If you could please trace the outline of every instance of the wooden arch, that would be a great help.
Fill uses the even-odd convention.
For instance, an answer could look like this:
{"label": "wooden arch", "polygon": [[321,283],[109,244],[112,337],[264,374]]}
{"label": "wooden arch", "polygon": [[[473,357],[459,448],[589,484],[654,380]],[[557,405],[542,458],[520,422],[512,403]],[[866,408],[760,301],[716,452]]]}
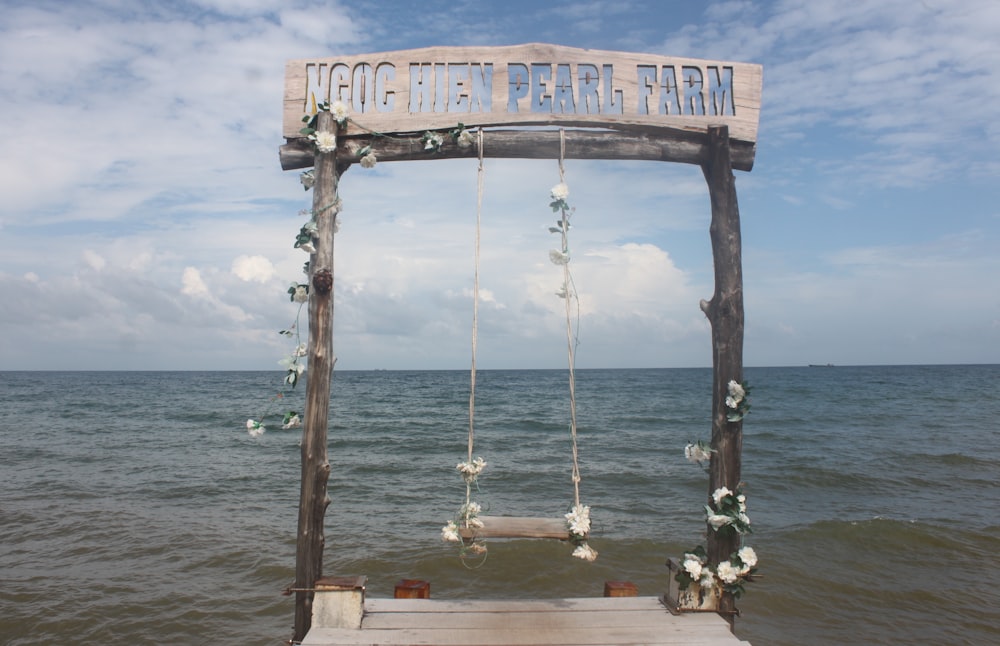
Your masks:
{"label": "wooden arch", "polygon": [[[733,169],[750,171],[754,161],[762,77],[760,65],[579,49],[550,45],[533,44],[509,47],[424,49],[346,57],[293,60],[286,65],[283,131],[287,143],[279,148],[282,169],[314,168],[313,210],[318,226],[310,268],[308,381],[301,453],[301,483],[294,587],[296,598],[294,642],[303,639],[311,626],[314,585],[322,576],[325,510],[329,503],[327,437],[333,358],[333,241],[340,175],[375,141],[379,162],[477,157],[476,147],[458,147],[445,134],[459,124],[490,129],[484,156],[515,158],[559,158],[561,127],[565,132],[565,158],[651,160],[700,165],[708,185],[712,214],[710,229],[716,284],[712,298],[699,304],[712,327],[713,379],[711,458],[708,494],[723,486],[735,491],[741,479],[742,422],[728,422],[724,402],[729,380],[743,381],[744,318],[740,222]],[[340,125],[329,111],[320,111],[316,130],[337,133],[336,150],[317,153],[311,142],[300,134],[303,116],[314,115],[317,105],[338,101],[348,106],[349,119]],[[709,564],[717,565],[739,546],[739,536],[724,537],[708,531]],[[421,138],[428,129],[445,135],[440,151],[429,156]],[[718,611],[728,617],[735,610],[732,597],[725,594]]]}

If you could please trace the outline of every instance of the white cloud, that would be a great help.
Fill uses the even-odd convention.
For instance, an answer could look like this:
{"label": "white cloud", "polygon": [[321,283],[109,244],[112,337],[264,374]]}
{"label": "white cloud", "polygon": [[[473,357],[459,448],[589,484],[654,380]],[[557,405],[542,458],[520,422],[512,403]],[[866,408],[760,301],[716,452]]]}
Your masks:
{"label": "white cloud", "polygon": [[199,271],[193,267],[186,267],[182,275],[182,293],[194,297],[206,297],[210,296],[210,292],[202,279]]}
{"label": "white cloud", "polygon": [[272,279],[275,274],[275,269],[271,262],[263,256],[257,255],[252,256],[242,255],[234,259],[232,265],[232,273],[244,281],[251,281],[265,283]]}
{"label": "white cloud", "polygon": [[[286,351],[276,331],[288,327],[297,311],[285,292],[308,257],[291,246],[312,196],[277,165],[284,61],[291,58],[448,44],[551,40],[588,48],[616,44],[673,55],[761,62],[765,65],[764,104],[756,169],[737,176],[744,227],[748,363],[842,361],[839,357],[805,356],[819,347],[861,361],[1000,359],[970,350],[977,333],[985,348],[996,338],[997,305],[975,297],[984,276],[997,275],[996,152],[997,59],[1000,6],[993,2],[806,1],[708,3],[703,14],[657,2],[590,2],[498,12],[496,4],[432,2],[389,8],[378,3],[309,5],[278,0],[205,0],[184,6],[168,3],[120,11],[116,2],[8,3],[0,30],[0,94],[4,100],[0,160],[0,316],[10,336],[51,338],[43,358],[10,344],[3,347],[3,367],[270,368]],[[338,367],[462,367],[468,364],[476,185],[475,162],[382,163],[372,172],[353,167],[340,182],[345,208],[336,250]],[[709,329],[696,303],[712,293],[708,197],[699,167],[662,164],[566,160],[573,207],[572,267],[582,299],[580,365],[706,365],[710,360]],[[554,367],[565,361],[558,270],[548,262],[549,190],[559,179],[556,160],[488,160],[483,218],[480,317],[482,365]],[[455,29],[455,14],[490,29]]]}

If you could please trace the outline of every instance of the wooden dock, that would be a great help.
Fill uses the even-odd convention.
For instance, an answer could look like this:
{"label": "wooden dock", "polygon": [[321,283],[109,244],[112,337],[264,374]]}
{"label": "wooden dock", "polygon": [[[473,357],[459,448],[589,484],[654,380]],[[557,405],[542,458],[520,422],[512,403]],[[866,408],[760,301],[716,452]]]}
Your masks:
{"label": "wooden dock", "polygon": [[514,601],[403,599],[366,599],[360,629],[313,627],[302,642],[303,646],[384,645],[434,645],[517,646],[542,645],[635,645],[750,646],[732,634],[728,623],[716,613],[697,613],[671,614],[659,597],[611,597]]}

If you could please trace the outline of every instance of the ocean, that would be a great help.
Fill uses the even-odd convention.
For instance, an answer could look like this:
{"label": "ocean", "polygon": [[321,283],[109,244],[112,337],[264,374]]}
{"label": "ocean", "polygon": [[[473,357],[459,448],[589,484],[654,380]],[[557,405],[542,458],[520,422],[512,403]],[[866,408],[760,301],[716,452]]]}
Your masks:
{"label": "ocean", "polygon": [[[0,644],[220,644],[276,646],[291,637],[295,601],[281,592],[293,582],[301,430],[280,430],[281,412],[302,409],[304,384],[275,401],[283,374],[273,372],[0,372]],[[748,368],[752,409],[744,424],[743,476],[761,576],[738,602],[737,635],[757,646],[815,644],[1000,644],[1000,365]],[[464,485],[454,466],[466,457],[469,374],[464,371],[339,371],[334,374],[329,436],[330,476],[324,572],[333,575],[366,574],[369,597],[390,597],[399,578],[427,579],[434,598],[507,598],[601,596],[604,580],[631,580],[645,597],[667,589],[666,561],[703,542],[707,474],[683,458],[684,445],[710,435],[711,369],[578,370],[577,387],[582,502],[592,507],[594,564],[572,558],[567,544],[542,540],[489,541],[485,561],[469,563],[439,533],[464,500]],[[491,514],[561,516],[573,501],[566,371],[479,371],[475,452],[487,460],[478,496]],[[263,414],[267,432],[250,437],[244,423]]]}

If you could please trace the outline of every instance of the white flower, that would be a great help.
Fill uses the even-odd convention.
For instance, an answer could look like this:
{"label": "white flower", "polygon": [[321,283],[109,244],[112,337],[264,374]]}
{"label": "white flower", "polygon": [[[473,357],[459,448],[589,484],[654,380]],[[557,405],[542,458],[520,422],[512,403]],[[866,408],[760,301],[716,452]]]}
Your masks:
{"label": "white flower", "polygon": [[427,132],[425,135],[425,150],[438,150],[443,143],[443,139],[440,134]]}
{"label": "white flower", "polygon": [[330,111],[337,122],[338,122],[342,127],[348,118],[348,108],[342,101],[338,100],[331,105]]}
{"label": "white flower", "polygon": [[322,153],[329,153],[334,151],[337,145],[336,136],[334,133],[326,131],[316,132],[312,137],[316,144],[318,151]]}
{"label": "white flower", "polygon": [[591,562],[597,559],[598,553],[594,550],[585,542],[578,545],[573,551],[572,556]]}
{"label": "white flower", "polygon": [[725,400],[726,406],[732,409],[737,409],[739,405],[740,401],[728,395]]}
{"label": "white flower", "polygon": [[712,495],[712,498],[716,506],[719,506],[723,498],[724,498],[733,494],[733,492],[726,487],[722,487],[715,490]]}
{"label": "white flower", "polygon": [[263,434],[265,430],[265,426],[259,422],[252,419],[247,419],[246,425],[248,432],[251,437],[257,437]]}
{"label": "white flower", "polygon": [[449,521],[447,525],[442,528],[442,540],[450,542],[457,542],[461,541],[461,537],[459,533],[459,529],[457,525],[454,521]]}
{"label": "white flower", "polygon": [[702,576],[699,582],[703,588],[711,588],[715,583],[715,579],[713,574],[709,568],[703,568]]}
{"label": "white flower", "polygon": [[466,525],[471,528],[480,529],[485,526],[484,521],[483,521],[477,517],[473,517],[466,520]]}
{"label": "white flower", "polygon": [[314,171],[312,170],[301,172],[300,177],[300,181],[304,188],[308,190],[314,186],[315,182]]}
{"label": "white flower", "polygon": [[745,397],[745,391],[741,384],[740,384],[734,380],[730,380],[727,386],[728,394],[732,397],[738,402]]}
{"label": "white flower", "polygon": [[470,462],[460,462],[454,467],[464,476],[478,476],[486,467],[486,460],[480,457]]}
{"label": "white flower", "polygon": [[300,343],[294,351],[293,356],[298,357],[302,357],[307,355],[308,351],[308,347],[306,343]]}
{"label": "white flower", "polygon": [[297,384],[299,378],[306,368],[306,366],[297,362],[297,355],[292,355],[278,362],[287,369],[287,373],[284,381],[288,384],[293,386]]}
{"label": "white flower", "polygon": [[585,536],[590,533],[591,526],[589,506],[581,505],[575,505],[570,512],[564,515],[571,533],[580,536]]}
{"label": "white flower", "polygon": [[701,578],[703,566],[700,560],[693,556],[694,555],[687,554],[684,562],[683,567],[693,581],[696,581]]}
{"label": "white flower", "polygon": [[289,418],[287,422],[282,425],[282,430],[287,430],[300,427],[302,425],[302,421],[300,417],[296,414]]}
{"label": "white flower", "polygon": [[369,169],[374,168],[377,162],[377,157],[372,151],[360,158],[360,164],[362,168]]}
{"label": "white flower", "polygon": [[757,565],[758,558],[752,547],[747,546],[740,549],[737,554],[739,559],[743,564],[743,569],[741,573],[745,573],[750,569]]}
{"label": "white flower", "polygon": [[305,303],[308,299],[308,288],[304,285],[296,285],[294,294],[293,295],[293,301],[299,303]]}
{"label": "white flower", "polygon": [[728,584],[734,583],[738,578],[740,573],[738,569],[736,568],[728,560],[720,563],[717,567],[717,572],[719,579]]}
{"label": "white flower", "polygon": [[475,137],[470,131],[463,129],[459,134],[457,138],[457,143],[459,147],[466,148],[471,146],[475,141]]}
{"label": "white flower", "polygon": [[555,200],[566,200],[569,194],[569,190],[568,186],[564,183],[560,183],[555,186],[551,189],[551,197]]}
{"label": "white flower", "polygon": [[569,261],[570,257],[568,253],[553,249],[549,251],[549,256],[550,260],[553,264],[560,265],[567,265]]}
{"label": "white flower", "polygon": [[476,517],[481,511],[481,506],[478,502],[472,501],[462,507],[460,511],[460,515],[467,520]]}
{"label": "white flower", "polygon": [[315,253],[316,250],[314,246],[311,242],[307,242],[299,245],[299,249],[300,249],[310,254]]}
{"label": "white flower", "polygon": [[711,459],[711,450],[705,448],[701,441],[696,444],[688,444],[685,448],[685,458],[691,462],[698,463],[708,461]]}
{"label": "white flower", "polygon": [[732,522],[733,518],[727,515],[715,514],[709,514],[706,521],[716,530]]}
{"label": "white flower", "polygon": [[739,520],[743,525],[748,526],[752,523],[746,513],[740,512],[739,515]]}

